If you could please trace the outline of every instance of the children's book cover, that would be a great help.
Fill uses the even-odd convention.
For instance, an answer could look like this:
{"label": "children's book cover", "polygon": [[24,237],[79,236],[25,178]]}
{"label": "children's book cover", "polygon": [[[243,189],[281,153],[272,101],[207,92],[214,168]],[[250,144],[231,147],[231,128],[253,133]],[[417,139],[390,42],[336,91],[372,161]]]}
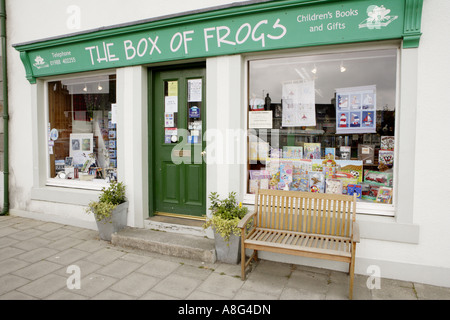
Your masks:
{"label": "children's book cover", "polygon": [[334,160],[336,155],[336,148],[332,148],[329,147],[325,148],[325,159],[329,159]]}
{"label": "children's book cover", "polygon": [[393,184],[393,173],[391,172],[381,172],[369,170],[364,170],[364,182],[365,182],[377,185],[391,187]]}
{"label": "children's book cover", "polygon": [[292,163],[288,163],[284,162],[280,164],[280,183],[286,184],[288,185],[292,182],[293,176],[293,168]]}
{"label": "children's book cover", "polygon": [[362,186],[359,184],[350,184],[348,185],[347,186],[347,194],[351,196],[354,194],[356,194],[357,198],[361,198],[362,196]]}
{"label": "children's book cover", "polygon": [[298,159],[302,159],[303,157],[303,147],[293,146],[284,146],[283,149],[283,158]]}
{"label": "children's book cover", "polygon": [[260,170],[249,170],[250,181],[251,180],[259,179],[260,174]]}
{"label": "children's book cover", "polygon": [[384,164],[388,166],[392,166],[394,162],[394,151],[386,150],[379,150],[379,155],[378,159],[379,163],[380,163]]}
{"label": "children's book cover", "polygon": [[360,144],[358,147],[358,159],[363,161],[364,164],[373,164],[374,162],[374,156],[375,146],[373,145],[366,145]]}
{"label": "children's book cover", "polygon": [[324,183],[324,176],[322,172],[319,172],[313,171],[309,173],[309,191],[315,193],[324,193],[325,184]]}
{"label": "children's book cover", "polygon": [[347,189],[348,185],[353,185],[358,183],[357,179],[353,178],[339,178],[339,179],[342,183],[342,194],[347,194]]}
{"label": "children's book cover", "polygon": [[380,149],[385,150],[389,150],[393,151],[394,150],[395,142],[394,136],[381,136],[381,144]]}
{"label": "children's book cover", "polygon": [[381,203],[391,204],[392,202],[392,197],[393,189],[389,187],[380,187],[378,190],[377,196],[376,198],[376,202]]}
{"label": "children's book cover", "polygon": [[363,178],[363,162],[359,160],[336,160],[336,172],[335,174],[336,178],[341,179],[346,179],[344,178],[352,179],[356,179],[358,183],[361,183]]}
{"label": "children's book cover", "polygon": [[326,179],[326,187],[325,192],[328,194],[342,194],[342,192],[343,184],[341,180],[337,179]]}
{"label": "children's book cover", "polygon": [[304,146],[304,158],[307,159],[321,159],[321,144],[319,143],[305,143]]}
{"label": "children's book cover", "polygon": [[343,160],[350,160],[351,156],[351,147],[349,146],[341,146],[340,149],[340,159]]}

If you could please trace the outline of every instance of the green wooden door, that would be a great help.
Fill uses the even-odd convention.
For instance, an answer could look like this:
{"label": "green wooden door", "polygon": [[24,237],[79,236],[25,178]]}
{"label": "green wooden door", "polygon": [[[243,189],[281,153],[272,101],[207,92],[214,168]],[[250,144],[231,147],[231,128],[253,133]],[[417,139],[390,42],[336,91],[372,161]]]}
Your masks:
{"label": "green wooden door", "polygon": [[151,122],[152,142],[152,150],[151,154],[153,174],[152,179],[153,207],[154,213],[166,213],[193,216],[202,216],[206,214],[206,166],[203,160],[203,151],[205,147],[202,137],[206,126],[205,83],[205,68],[186,68],[185,69],[155,70],[151,72],[151,106],[152,118]]}

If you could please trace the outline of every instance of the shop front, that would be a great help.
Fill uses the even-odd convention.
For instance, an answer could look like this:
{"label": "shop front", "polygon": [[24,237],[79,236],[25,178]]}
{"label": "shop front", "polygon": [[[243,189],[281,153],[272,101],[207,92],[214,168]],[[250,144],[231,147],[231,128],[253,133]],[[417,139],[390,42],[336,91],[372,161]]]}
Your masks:
{"label": "shop front", "polygon": [[[414,172],[417,95],[418,52],[421,35],[422,1],[404,0],[382,1],[355,0],[343,1],[294,1],[252,1],[86,31],[75,34],[13,45],[18,51],[31,87],[33,154],[35,160],[31,193],[32,210],[42,212],[53,203],[72,206],[70,220],[80,219],[89,225],[91,219],[76,213],[110,181],[119,180],[127,184],[130,203],[129,226],[144,227],[147,218],[154,215],[170,215],[201,219],[208,213],[208,193],[217,192],[223,195],[235,190],[245,205],[252,207],[256,188],[358,195],[357,211],[367,252],[359,258],[359,273],[363,273],[366,266],[376,263],[399,269],[387,256],[375,254],[379,240],[392,244],[397,250],[409,246],[406,251],[419,244],[419,225],[414,223]],[[286,259],[268,255],[269,259]]]}
{"label": "shop front", "polygon": [[[46,169],[38,172],[45,185],[84,189],[97,189],[109,181],[125,176],[120,167],[121,149],[120,134],[127,136],[128,127],[121,126],[121,113],[125,119],[131,111],[128,105],[118,102],[118,93],[124,90],[126,97],[131,86],[117,87],[118,69],[148,66],[148,122],[141,127],[149,133],[141,152],[148,154],[146,173],[148,214],[162,213],[204,216],[206,208],[208,162],[212,167],[233,166],[240,169],[235,174],[246,203],[252,203],[252,195],[256,188],[264,188],[348,194],[357,193],[361,201],[359,211],[394,216],[398,185],[396,165],[400,157],[396,153],[396,110],[399,100],[398,79],[400,53],[419,44],[420,32],[420,19],[411,22],[421,5],[402,0],[376,5],[360,0],[340,3],[332,1],[312,4],[301,1],[256,4],[209,11],[94,31],[60,38],[17,45],[30,84],[43,83],[44,120],[38,126],[47,127],[48,137],[44,143],[48,148],[40,148]],[[229,105],[223,107],[248,125],[228,126],[219,135],[209,132],[220,128],[208,123],[207,115],[217,116],[221,112],[217,103],[207,103],[207,86],[214,85],[207,75],[208,62],[227,58],[234,54],[241,62],[236,71],[246,79],[238,90],[231,92],[226,84],[217,89],[247,100],[232,102],[241,106],[234,112]],[[195,65],[184,64],[193,60],[197,61]],[[229,153],[237,154],[231,160]],[[207,157],[208,149],[214,151]]]}

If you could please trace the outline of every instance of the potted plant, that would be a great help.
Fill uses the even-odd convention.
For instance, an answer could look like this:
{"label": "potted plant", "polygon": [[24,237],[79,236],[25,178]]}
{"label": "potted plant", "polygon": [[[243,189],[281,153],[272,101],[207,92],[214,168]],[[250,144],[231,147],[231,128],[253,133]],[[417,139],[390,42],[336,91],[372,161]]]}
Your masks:
{"label": "potted plant", "polygon": [[247,214],[248,208],[242,206],[242,203],[237,202],[235,192],[230,192],[227,199],[220,200],[217,192],[212,192],[209,197],[211,203],[210,210],[212,210],[212,215],[208,218],[203,226],[205,228],[212,227],[214,234],[217,259],[225,263],[236,264],[240,261],[240,234],[241,230],[237,226],[241,219]]}
{"label": "potted plant", "polygon": [[111,235],[115,232],[119,231],[127,225],[127,221],[128,201],[126,201],[125,192],[125,185],[121,182],[114,181],[107,187],[102,188],[98,201],[91,201],[88,206],[86,212],[94,214],[99,232],[100,238],[103,240],[111,241]]}

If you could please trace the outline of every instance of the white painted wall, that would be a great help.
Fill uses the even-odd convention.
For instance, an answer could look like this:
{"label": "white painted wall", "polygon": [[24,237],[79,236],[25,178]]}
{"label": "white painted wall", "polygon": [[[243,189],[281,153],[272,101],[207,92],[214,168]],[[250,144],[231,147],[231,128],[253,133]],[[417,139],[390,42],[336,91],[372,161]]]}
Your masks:
{"label": "white painted wall", "polygon": [[[359,216],[362,239],[357,251],[356,273],[365,274],[368,266],[372,264],[380,266],[383,277],[411,280],[450,287],[450,183],[450,167],[447,162],[450,157],[448,138],[450,134],[450,109],[447,102],[447,93],[450,87],[448,54],[450,50],[450,38],[444,35],[450,28],[450,22],[444,14],[450,10],[449,0],[424,1],[420,48],[401,50],[402,71],[399,76],[401,91],[397,117],[402,120],[398,127],[399,133],[399,203],[396,217]],[[42,82],[31,86],[25,78],[25,72],[17,51],[9,46],[8,57],[10,112],[10,163],[11,213],[64,221],[70,224],[94,227],[93,218],[84,214],[83,205],[96,194],[78,191],[76,201],[68,194],[58,190],[53,198],[43,188],[37,188],[42,181],[38,173],[42,166],[42,155],[35,146],[40,138],[32,134],[42,131],[33,120],[40,118],[43,109]],[[226,0],[192,1],[178,1],[175,7],[172,2],[164,3],[140,0],[118,1],[76,1],[80,11],[80,29],[70,29],[67,23],[72,15],[66,11],[75,1],[55,1],[7,0],[8,30],[9,45],[79,31],[231,2]],[[136,175],[145,167],[145,151],[139,149],[148,142],[140,135],[145,132],[146,80],[145,68],[132,67],[118,70],[118,103],[133,105],[133,114],[121,114],[124,125],[134,130],[124,132],[120,138],[123,149],[122,175],[130,186],[129,193],[136,213],[129,220],[129,224],[139,226],[146,204],[146,179]],[[207,129],[245,128],[245,57],[237,55],[207,59]],[[214,164],[207,167],[207,192],[218,191],[223,194],[233,190],[243,193],[243,180],[238,180],[246,170],[242,165]],[[261,254],[262,258],[303,263],[344,270],[344,265],[271,254]],[[142,158],[131,157],[133,153],[142,154]],[[56,202],[59,198],[70,204]],[[239,150],[245,156],[245,146]]]}
{"label": "white painted wall", "polygon": [[[25,71],[18,52],[10,45],[79,32],[109,26],[211,7],[231,3],[227,0],[200,0],[169,2],[141,0],[122,1],[118,0],[81,1],[63,0],[58,1],[6,0],[7,18],[9,96],[10,112],[10,203],[11,213],[29,216],[38,216],[42,219],[59,221],[65,218],[73,223],[96,229],[94,218],[85,214],[84,207],[89,201],[97,198],[98,192],[89,192],[62,190],[49,192],[49,188],[43,187],[45,178],[45,152],[36,147],[40,142],[45,148],[45,130],[35,122],[43,123],[43,115],[46,111],[45,106],[43,80],[31,86],[25,78]],[[130,208],[136,215],[129,217],[129,225],[143,226],[142,216],[146,213],[147,200],[145,196],[146,190],[146,150],[137,151],[139,147],[147,144],[146,136],[142,134],[146,128],[146,110],[140,108],[146,105],[146,68],[125,68],[117,71],[117,82],[122,85],[117,95],[118,103],[132,107],[135,112],[131,114],[122,112],[121,117],[126,128],[134,129],[123,133],[117,141],[125,148],[121,154],[120,173],[129,187],[128,194],[131,201]],[[69,209],[63,204],[67,201],[72,204]],[[137,153],[144,156],[140,158],[131,156]],[[137,177],[138,172],[144,176]]]}

